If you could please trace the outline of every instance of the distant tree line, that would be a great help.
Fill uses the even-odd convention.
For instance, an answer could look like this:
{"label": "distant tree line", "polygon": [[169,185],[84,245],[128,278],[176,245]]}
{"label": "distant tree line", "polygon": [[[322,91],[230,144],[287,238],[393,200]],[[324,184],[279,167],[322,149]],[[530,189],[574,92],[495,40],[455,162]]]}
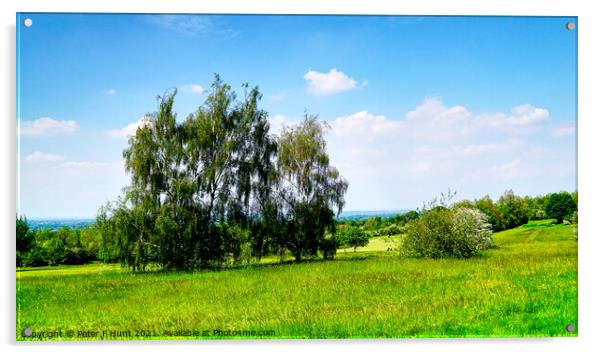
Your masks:
{"label": "distant tree line", "polygon": [[[516,227],[526,223],[531,220],[555,219],[557,223],[569,222],[573,223],[576,217],[578,198],[578,193],[561,192],[532,197],[528,196],[517,196],[512,190],[508,190],[494,202],[489,196],[473,200],[464,200],[454,203],[453,207],[458,208],[462,207],[479,210],[487,216],[487,220],[491,225],[493,231],[500,231]],[[424,210],[413,210],[388,217],[376,216],[362,219],[338,221],[339,229],[350,227],[360,228],[370,236],[389,236],[401,234],[404,226],[410,221],[415,220],[425,211]]]}
{"label": "distant tree line", "polygon": [[355,249],[367,245],[371,236],[401,236],[401,250],[404,255],[435,258],[446,257],[469,258],[492,246],[494,231],[500,231],[520,226],[531,220],[554,219],[556,223],[577,223],[577,193],[560,192],[534,197],[521,197],[508,190],[495,202],[488,196],[473,201],[465,200],[455,203],[450,202],[455,194],[443,195],[417,210],[385,218],[377,216],[364,219],[339,221],[335,238],[339,247],[351,247]]}
{"label": "distant tree line", "polygon": [[[509,190],[494,203],[489,196],[471,201],[461,201],[449,206],[441,202],[433,203],[418,210],[383,218],[378,216],[360,220],[335,221],[336,227],[325,230],[321,251],[324,257],[333,258],[337,248],[346,247],[356,249],[367,245],[373,236],[404,237],[405,245],[404,254],[438,257],[449,256],[470,257],[492,244],[487,229],[498,231],[521,225],[531,220],[554,219],[556,223],[577,223],[577,213],[578,193],[558,192],[535,197],[519,197]],[[116,219],[107,220],[105,212],[101,212],[95,224],[77,229],[62,228],[55,230],[44,228],[30,231],[27,221],[24,217],[18,217],[16,223],[17,247],[17,266],[35,266],[65,264],[81,264],[93,261],[112,263],[122,261],[123,254],[117,241]],[[281,247],[276,241],[285,238],[276,234],[287,230],[281,226],[272,225],[272,234],[260,234],[261,230],[257,231],[256,237],[262,236],[265,246],[262,254],[282,254],[290,249]],[[239,262],[255,258],[252,243],[246,243],[238,257]],[[245,233],[248,240],[252,240],[250,231],[238,228],[236,232]],[[461,225],[464,233],[457,233]],[[475,237],[466,239],[467,234]],[[515,220],[516,225],[507,221]],[[408,243],[407,235],[412,235]],[[477,210],[478,214],[469,210]]]}
{"label": "distant tree line", "polygon": [[16,265],[33,267],[38,266],[66,264],[72,265],[83,264],[95,261],[100,261],[109,263],[118,261],[118,254],[113,251],[112,246],[103,240],[103,236],[97,225],[78,228],[70,228],[64,227],[54,230],[47,228],[31,230],[25,217],[21,216],[16,218]]}
{"label": "distant tree line", "polygon": [[488,196],[471,201],[467,200],[461,201],[455,204],[456,207],[464,207],[479,210],[485,214],[494,231],[500,231],[516,227],[526,223],[531,220],[555,219],[556,223],[570,222],[576,216],[578,199],[578,192],[570,193],[566,192],[550,193],[545,195],[533,197],[526,196],[522,197],[515,195],[512,190],[508,190],[495,202]]}

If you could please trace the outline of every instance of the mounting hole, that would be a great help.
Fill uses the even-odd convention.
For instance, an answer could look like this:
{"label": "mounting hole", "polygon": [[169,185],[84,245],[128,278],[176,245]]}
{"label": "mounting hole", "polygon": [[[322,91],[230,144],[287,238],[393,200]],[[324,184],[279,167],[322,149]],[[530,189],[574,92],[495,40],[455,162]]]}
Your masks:
{"label": "mounting hole", "polygon": [[33,23],[32,19],[30,18],[25,18],[23,21],[23,25],[26,27],[31,27]]}
{"label": "mounting hole", "polygon": [[575,325],[573,324],[569,324],[568,326],[567,324],[566,330],[569,332],[574,332],[575,330]]}
{"label": "mounting hole", "polygon": [[566,25],[566,29],[570,31],[574,30],[576,26],[574,22],[567,22]]}

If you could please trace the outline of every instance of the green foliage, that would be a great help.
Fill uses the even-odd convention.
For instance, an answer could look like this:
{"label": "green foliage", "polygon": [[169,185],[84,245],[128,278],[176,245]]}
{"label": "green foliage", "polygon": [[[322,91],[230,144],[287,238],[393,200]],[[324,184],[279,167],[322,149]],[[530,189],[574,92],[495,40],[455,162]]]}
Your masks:
{"label": "green foliage", "polygon": [[482,212],[487,216],[488,220],[492,227],[493,231],[500,231],[506,229],[508,224],[507,220],[505,216],[498,205],[494,203],[492,199],[488,195],[484,197],[475,201],[474,205],[478,210]]}
{"label": "green foliage", "polygon": [[420,217],[408,223],[405,229],[405,233],[402,239],[404,253],[412,256],[436,258],[447,257],[466,258],[473,257],[489,247],[492,242],[491,233],[491,226],[487,221],[486,215],[477,210],[463,207],[452,209],[442,205],[438,205],[423,211]]}
{"label": "green foliage", "polygon": [[529,220],[541,220],[548,219],[545,209],[549,196],[548,194],[543,196],[529,197],[524,197],[527,203],[528,211],[528,216]]}
{"label": "green foliage", "polygon": [[401,234],[402,232],[401,228],[395,224],[391,224],[378,230],[374,233],[374,236],[391,236]]}
{"label": "green foliage", "polygon": [[342,245],[347,247],[351,247],[356,251],[357,247],[363,247],[368,245],[370,238],[368,234],[362,229],[358,227],[352,226],[348,226],[339,230],[340,238]]}
{"label": "green foliage", "polygon": [[525,199],[515,195],[512,190],[505,191],[499,199],[497,203],[505,222],[505,228],[513,228],[528,223],[528,208]]}
{"label": "green foliage", "polygon": [[33,234],[29,230],[27,220],[24,216],[16,217],[16,266],[22,266],[24,259],[28,253],[34,245],[35,240]]}
{"label": "green foliage", "polygon": [[[516,227],[526,223],[530,220],[544,220],[550,218],[557,218],[547,213],[557,206],[558,197],[554,194],[562,194],[563,208],[568,207],[568,209],[559,211],[563,219],[568,220],[574,207],[576,211],[577,192],[569,194],[565,192],[532,197],[527,196],[525,197],[516,196],[511,190],[505,192],[495,204],[488,195],[473,202],[466,200],[456,203],[454,207],[463,207],[477,209],[486,214],[493,230],[498,231]],[[550,198],[554,195],[554,200],[550,204]],[[574,203],[569,200],[572,199]]]}
{"label": "green foliage", "polygon": [[270,135],[267,112],[258,108],[261,95],[256,87],[251,89],[244,84],[245,96],[239,101],[234,91],[216,75],[205,103],[181,123],[177,122],[173,107],[176,91],[160,98],[158,111],[147,116],[124,152],[125,167],[132,180],[122,199],[101,209],[97,219],[104,244],[99,251],[101,259],[117,259],[137,271],[144,271],[149,264],[156,262],[166,269],[195,269],[249,261],[252,256],[259,260],[267,251],[278,252],[289,248],[299,261],[303,255],[316,255],[323,243],[325,231],[335,225],[332,207],[342,208],[347,184],[331,165],[325,151],[324,128],[314,117],[309,117],[299,126],[286,129],[277,141]]}
{"label": "green foliage", "polygon": [[[191,272],[150,272],[142,276],[132,276],[131,272],[114,265],[98,264],[17,270],[16,307],[20,309],[15,334],[18,341],[32,339],[21,335],[22,328],[78,330],[84,322],[88,328],[112,330],[135,329],[144,323],[144,329],[160,333],[172,327],[176,318],[179,328],[237,328],[255,330],[275,329],[275,338],[391,338],[414,337],[535,337],[578,336],[565,330],[567,323],[578,323],[577,244],[573,237],[574,225],[536,225],[504,231],[494,235],[497,247],[485,251],[486,256],[467,259],[434,259],[392,257],[390,252],[337,254],[337,262],[314,261],[298,264],[240,267],[224,273],[215,271]],[[112,339],[166,339],[162,337],[121,337]],[[194,339],[213,339],[217,337],[199,337]],[[193,339],[187,336],[172,339]]]}
{"label": "green foliage", "polygon": [[335,224],[334,214],[331,208],[337,208],[339,214],[345,202],[344,197],[348,184],[339,174],[338,169],[329,165],[329,158],[326,152],[325,130],[326,126],[318,122],[317,117],[306,115],[302,123],[293,127],[284,128],[278,140],[278,148],[277,163],[279,180],[278,193],[282,201],[281,205],[286,223],[286,232],[279,240],[281,246],[287,248],[294,254],[297,261],[304,255],[314,256],[323,242],[326,230],[334,230]]}
{"label": "green foliage", "polygon": [[547,215],[551,218],[555,219],[557,223],[562,223],[566,219],[568,220],[577,209],[577,205],[575,201],[571,195],[567,192],[561,192],[559,193],[554,193],[549,196],[547,203],[545,207]]}
{"label": "green foliage", "polygon": [[[37,266],[67,264],[82,264],[97,260],[102,260],[100,257],[100,251],[103,244],[102,236],[97,224],[86,228],[82,227],[80,230],[64,227],[57,230],[52,230],[47,228],[27,231],[29,247],[25,253],[23,248],[17,250],[17,260],[21,259],[21,263],[16,266]],[[21,230],[26,229],[21,224]]]}
{"label": "green foliage", "polygon": [[571,224],[573,224],[575,225],[574,232],[575,238],[578,239],[578,211],[574,211],[571,217]]}
{"label": "green foliage", "polygon": [[373,231],[379,229],[382,225],[383,221],[381,217],[379,216],[375,216],[377,217],[372,217],[365,220],[363,226],[365,230],[368,230]]}
{"label": "green foliage", "polygon": [[222,264],[231,261],[238,263],[243,254],[251,253],[259,259],[262,255],[265,242],[263,238],[267,214],[263,212],[271,202],[275,174],[272,159],[276,152],[276,143],[270,135],[266,112],[257,108],[261,96],[256,87],[245,93],[244,100],[239,102],[231,88],[216,75],[206,102],[194,114],[190,114],[183,123],[178,123],[173,108],[176,91],[160,99],[158,112],[148,115],[147,120],[130,140],[124,155],[127,170],[133,179],[123,200],[105,210],[103,232],[109,233],[103,237],[116,246],[103,251],[111,258],[117,249],[121,262],[137,270],[144,270],[149,263],[157,262],[165,268],[190,269]]}

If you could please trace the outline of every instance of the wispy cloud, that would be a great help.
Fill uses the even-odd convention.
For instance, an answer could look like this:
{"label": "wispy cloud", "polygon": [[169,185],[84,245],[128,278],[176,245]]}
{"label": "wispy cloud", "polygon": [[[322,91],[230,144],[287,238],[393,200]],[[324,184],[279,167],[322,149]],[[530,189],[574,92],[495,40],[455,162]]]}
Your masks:
{"label": "wispy cloud", "polygon": [[304,76],[307,84],[307,90],[309,94],[317,96],[325,96],[332,95],[356,89],[360,89],[366,86],[369,81],[365,80],[359,85],[354,79],[348,76],[343,72],[334,68],[327,72],[318,72],[310,69]]}
{"label": "wispy cloud", "polygon": [[275,135],[279,135],[282,130],[282,129],[286,127],[294,124],[298,122],[284,115],[280,114],[276,114],[276,115],[268,117],[268,121],[270,125],[270,132]]}
{"label": "wispy cloud", "polygon": [[112,164],[104,162],[88,161],[67,161],[60,164],[61,167],[71,169],[83,171],[89,171],[101,169],[111,166]]}
{"label": "wispy cloud", "polygon": [[39,151],[35,151],[35,152],[27,156],[26,155],[25,161],[32,163],[51,162],[60,162],[65,160],[64,156],[41,152]]}
{"label": "wispy cloud", "polygon": [[534,170],[534,166],[532,162],[526,162],[518,158],[516,158],[508,162],[497,165],[492,167],[491,170],[495,176],[505,180],[511,179],[515,179],[528,177],[538,172]]}
{"label": "wispy cloud", "polygon": [[573,136],[574,135],[576,130],[574,125],[569,126],[559,127],[552,130],[552,136],[558,138],[562,137]]}
{"label": "wispy cloud", "polygon": [[213,16],[211,17],[204,15],[145,15],[144,17],[147,22],[153,25],[166,30],[172,31],[181,35],[188,36],[197,36],[204,37],[208,36],[217,37],[232,38],[238,35],[238,32],[223,26],[217,26],[216,21],[217,17]]}
{"label": "wispy cloud", "polygon": [[20,136],[50,136],[74,133],[78,128],[77,122],[73,120],[58,120],[48,117],[43,117],[33,121],[21,121],[20,126]]}
{"label": "wispy cloud", "polygon": [[186,84],[188,85],[184,85],[180,86],[180,90],[183,92],[188,93],[198,94],[200,95],[204,93],[204,89],[201,85],[197,84]]}
{"label": "wispy cloud", "polygon": [[[74,170],[83,170],[87,171],[106,167],[116,164],[114,163],[92,161],[66,161],[66,156],[52,154],[39,151],[36,151],[26,156],[24,160],[31,165],[37,165],[44,168],[55,167],[66,168]],[[121,162],[117,164],[121,165]]]}
{"label": "wispy cloud", "polygon": [[135,135],[138,128],[147,125],[150,121],[147,116],[143,116],[136,122],[130,123],[123,127],[122,128],[109,130],[105,132],[106,135],[113,138],[127,139],[131,136]]}
{"label": "wispy cloud", "polygon": [[388,119],[383,115],[378,115],[372,114],[367,111],[361,111],[350,115],[339,117],[330,123],[333,134],[342,137],[364,140],[370,142],[376,139],[380,139],[393,136],[398,137],[402,131],[404,123],[400,120]]}
{"label": "wispy cloud", "polygon": [[117,91],[115,89],[111,88],[112,89],[109,89],[105,91],[105,95],[109,96],[113,96],[116,95]]}

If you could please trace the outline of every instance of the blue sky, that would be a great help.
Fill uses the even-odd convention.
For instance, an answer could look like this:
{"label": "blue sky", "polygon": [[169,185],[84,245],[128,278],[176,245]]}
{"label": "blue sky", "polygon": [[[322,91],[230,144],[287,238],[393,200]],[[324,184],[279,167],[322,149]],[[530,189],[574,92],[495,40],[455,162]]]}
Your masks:
{"label": "blue sky", "polygon": [[413,209],[447,189],[457,190],[459,198],[473,198],[488,194],[496,198],[506,189],[532,195],[576,188],[575,134],[576,106],[576,60],[577,30],[568,31],[564,25],[575,18],[332,16],[248,16],[19,14],[17,24],[27,17],[34,21],[31,27],[18,26],[18,117],[20,121],[20,212],[30,217],[93,217],[101,204],[116,199],[128,179],[123,170],[121,153],[140,118],[156,109],[156,96],[173,87],[179,88],[175,106],[181,120],[203,103],[214,72],[237,89],[244,82],[258,86],[264,95],[261,106],[269,112],[275,133],[285,124],[295,124],[306,110],[329,122],[328,147],[333,163],[350,182],[345,210]]}

